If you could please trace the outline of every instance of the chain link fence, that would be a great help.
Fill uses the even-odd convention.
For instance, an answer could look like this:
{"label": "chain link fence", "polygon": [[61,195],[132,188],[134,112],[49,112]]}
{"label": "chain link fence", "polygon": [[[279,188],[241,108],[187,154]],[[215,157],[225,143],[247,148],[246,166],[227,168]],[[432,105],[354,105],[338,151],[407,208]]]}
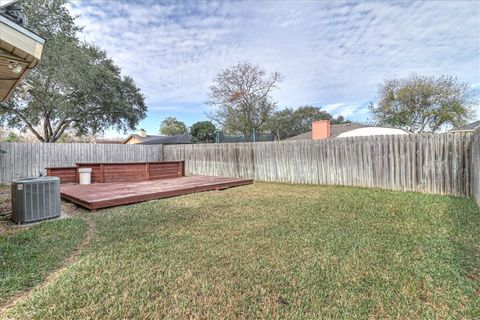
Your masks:
{"label": "chain link fence", "polygon": [[275,134],[271,133],[258,133],[254,132],[251,134],[247,134],[231,135],[225,134],[221,131],[217,131],[215,137],[215,143],[225,143],[248,142],[258,142],[273,141],[278,140]]}

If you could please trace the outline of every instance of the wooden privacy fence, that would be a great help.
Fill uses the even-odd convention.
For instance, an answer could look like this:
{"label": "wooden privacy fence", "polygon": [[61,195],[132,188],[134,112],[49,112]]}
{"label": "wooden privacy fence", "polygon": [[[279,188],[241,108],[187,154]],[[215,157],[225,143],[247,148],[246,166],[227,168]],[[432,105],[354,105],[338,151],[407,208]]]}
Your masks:
{"label": "wooden privacy fence", "polygon": [[68,167],[75,166],[76,163],[90,163],[94,162],[98,163],[131,162],[154,162],[162,160],[162,151],[160,145],[131,145],[109,144],[79,144],[75,143],[61,144],[41,144],[13,143],[0,143],[0,150],[4,150],[6,154],[0,154],[0,182],[7,183],[15,179],[21,178],[38,176],[38,172],[43,172],[46,167]]}
{"label": "wooden privacy fence", "polygon": [[480,207],[480,126],[475,131],[472,141],[472,190],[473,196]]}
{"label": "wooden privacy fence", "polygon": [[480,206],[480,128],[473,133],[451,133],[431,135],[402,135],[344,138],[330,140],[217,144],[176,145],[124,145],[88,144],[44,144],[0,143],[0,149],[7,152],[0,155],[0,182],[7,183],[14,179],[36,176],[47,167],[71,167],[78,163],[100,163],[149,162],[179,160],[185,160],[185,174],[196,174],[256,179],[260,181],[374,187],[397,190],[423,192],[464,196],[474,196]]}
{"label": "wooden privacy fence", "polygon": [[[187,174],[196,174],[248,178],[264,181],[295,183],[373,187],[397,190],[468,196],[472,195],[472,133],[451,133],[430,135],[400,135],[342,138],[324,140],[223,144],[183,145],[163,145],[163,160],[185,160],[185,169]],[[476,181],[478,187],[478,171]]]}

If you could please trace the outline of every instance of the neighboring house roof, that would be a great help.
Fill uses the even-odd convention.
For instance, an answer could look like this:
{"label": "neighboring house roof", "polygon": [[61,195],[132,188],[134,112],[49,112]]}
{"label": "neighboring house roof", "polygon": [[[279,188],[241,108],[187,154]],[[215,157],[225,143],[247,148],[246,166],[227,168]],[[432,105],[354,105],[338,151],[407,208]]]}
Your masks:
{"label": "neighboring house roof", "polygon": [[99,144],[122,144],[123,140],[119,139],[96,139],[94,142],[94,143]]}
{"label": "neighboring house roof", "polygon": [[191,142],[192,137],[190,133],[185,133],[183,134],[171,136],[159,136],[145,139],[141,142],[139,144],[145,145],[166,144],[190,144]]}
{"label": "neighboring house roof", "polygon": [[344,133],[350,131],[361,128],[367,127],[367,125],[365,125],[358,123],[350,122],[352,123],[337,124],[333,124],[331,127],[331,137],[335,138]]}
{"label": "neighboring house roof", "polygon": [[377,127],[363,127],[365,128],[360,128],[348,131],[338,135],[338,138],[353,137],[367,136],[386,135],[400,135],[407,134],[409,133],[404,130],[395,128]]}
{"label": "neighboring house roof", "polygon": [[288,141],[301,140],[307,140],[312,139],[312,131],[308,131],[308,132],[291,137],[282,140]]}
{"label": "neighboring house roof", "polygon": [[[348,123],[340,124],[335,124],[331,125],[330,130],[330,138],[334,138],[345,132],[347,132],[355,129],[367,127],[366,125],[361,124],[353,122]],[[312,139],[312,131],[310,131],[305,133],[285,139],[283,139],[289,141],[294,140],[307,140]]]}
{"label": "neighboring house roof", "polygon": [[125,144],[130,140],[133,138],[134,138],[139,141],[143,142],[149,139],[160,137],[162,137],[163,136],[155,135],[150,135],[142,136],[138,134],[131,134],[125,139],[124,139],[122,143]]}
{"label": "neighboring house roof", "polygon": [[449,130],[449,132],[455,132],[470,131],[474,131],[476,128],[480,126],[480,120],[478,121],[476,121],[463,126],[462,126]]}

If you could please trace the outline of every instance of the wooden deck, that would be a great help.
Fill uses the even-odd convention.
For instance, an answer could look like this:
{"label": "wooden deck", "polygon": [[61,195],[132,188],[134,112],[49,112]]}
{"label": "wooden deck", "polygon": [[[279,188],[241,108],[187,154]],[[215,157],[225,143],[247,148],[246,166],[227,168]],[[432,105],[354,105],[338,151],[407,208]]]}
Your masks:
{"label": "wooden deck", "polygon": [[88,185],[70,184],[61,185],[61,196],[65,199],[91,210],[135,203],[139,202],[200,192],[212,190],[219,190],[237,186],[252,184],[254,180],[205,176],[186,176],[176,178],[157,180],[134,182],[97,183]]}

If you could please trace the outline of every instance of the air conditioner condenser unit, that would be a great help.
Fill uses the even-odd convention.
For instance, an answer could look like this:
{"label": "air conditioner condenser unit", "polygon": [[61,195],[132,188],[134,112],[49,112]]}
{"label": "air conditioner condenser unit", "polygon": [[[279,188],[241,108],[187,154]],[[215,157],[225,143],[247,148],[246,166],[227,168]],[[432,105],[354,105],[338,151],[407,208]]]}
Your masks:
{"label": "air conditioner condenser unit", "polygon": [[12,182],[12,221],[19,224],[34,222],[59,217],[61,212],[60,187],[60,179],[57,177],[41,177],[37,178],[21,179]]}

